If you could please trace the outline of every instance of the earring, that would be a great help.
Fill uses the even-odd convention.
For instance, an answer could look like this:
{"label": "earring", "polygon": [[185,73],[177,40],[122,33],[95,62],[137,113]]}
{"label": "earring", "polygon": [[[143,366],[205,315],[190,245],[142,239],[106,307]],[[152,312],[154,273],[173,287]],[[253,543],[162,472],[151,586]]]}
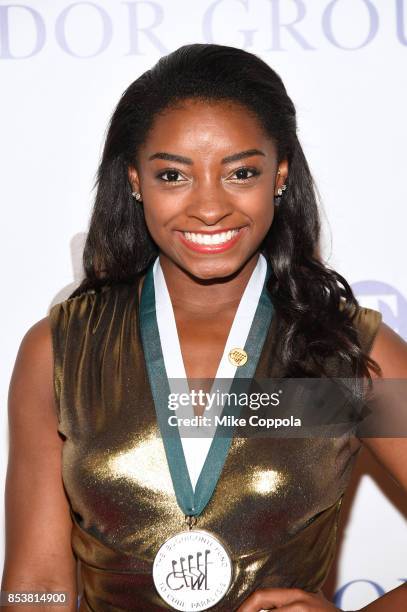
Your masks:
{"label": "earring", "polygon": [[137,192],[132,192],[132,195],[137,201],[142,202],[141,193]]}
{"label": "earring", "polygon": [[277,193],[274,198],[274,203],[275,207],[278,207],[280,204],[281,198],[283,194],[284,191],[286,190],[287,186],[286,184],[283,184],[282,187],[278,188]]}

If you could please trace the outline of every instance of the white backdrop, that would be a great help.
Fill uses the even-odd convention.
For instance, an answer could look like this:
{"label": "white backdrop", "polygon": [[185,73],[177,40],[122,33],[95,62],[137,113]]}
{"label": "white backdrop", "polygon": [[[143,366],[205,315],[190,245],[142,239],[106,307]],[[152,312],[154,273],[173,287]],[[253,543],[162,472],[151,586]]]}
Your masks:
{"label": "white backdrop", "polygon": [[[1,239],[3,274],[1,352],[1,487],[3,492],[7,455],[7,389],[18,347],[28,327],[47,314],[49,306],[66,298],[81,279],[81,253],[93,199],[92,187],[108,120],[124,88],[165,54],[188,42],[214,42],[242,47],[263,57],[282,77],[297,108],[301,141],[324,202],[324,253],[329,263],[347,278],[364,304],[382,311],[385,321],[407,339],[407,279],[405,273],[406,196],[405,167],[407,88],[406,52],[407,42],[407,0],[177,0],[153,0],[74,2],[63,0],[23,0],[19,3],[0,1],[0,148],[2,177],[0,183],[2,208]],[[364,452],[347,494],[338,558],[328,584],[340,608],[360,607],[407,579],[406,502],[394,482]],[[1,553],[4,545],[4,519],[2,506]]]}

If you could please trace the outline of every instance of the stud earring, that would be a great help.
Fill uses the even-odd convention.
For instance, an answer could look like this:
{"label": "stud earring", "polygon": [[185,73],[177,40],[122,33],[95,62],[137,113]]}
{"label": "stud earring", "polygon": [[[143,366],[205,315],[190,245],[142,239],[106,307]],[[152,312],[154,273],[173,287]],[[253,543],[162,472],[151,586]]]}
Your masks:
{"label": "stud earring", "polygon": [[282,187],[278,188],[277,193],[277,195],[281,197],[283,193],[283,191],[285,191],[287,187],[287,186],[285,183]]}
{"label": "stud earring", "polygon": [[132,195],[137,201],[142,202],[142,200],[141,193],[139,192],[132,192]]}

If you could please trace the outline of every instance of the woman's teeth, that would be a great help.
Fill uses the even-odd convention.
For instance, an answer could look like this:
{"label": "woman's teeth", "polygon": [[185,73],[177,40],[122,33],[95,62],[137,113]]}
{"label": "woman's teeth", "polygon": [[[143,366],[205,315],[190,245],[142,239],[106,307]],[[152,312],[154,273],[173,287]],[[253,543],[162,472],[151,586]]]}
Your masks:
{"label": "woman's teeth", "polygon": [[227,242],[237,235],[239,231],[238,229],[234,229],[229,231],[215,234],[203,234],[188,232],[183,232],[184,237],[192,242],[205,245],[220,244]]}

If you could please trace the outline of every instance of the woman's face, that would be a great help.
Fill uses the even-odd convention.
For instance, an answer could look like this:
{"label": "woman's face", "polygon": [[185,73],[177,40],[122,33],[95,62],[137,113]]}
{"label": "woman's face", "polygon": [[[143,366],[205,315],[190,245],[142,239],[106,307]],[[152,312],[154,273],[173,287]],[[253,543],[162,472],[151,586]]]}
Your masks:
{"label": "woman's face", "polygon": [[283,185],[288,173],[287,162],[282,162],[278,167],[275,147],[254,116],[242,106],[226,101],[211,103],[187,99],[177,109],[168,109],[157,117],[144,145],[139,151],[138,168],[129,167],[129,179],[133,190],[141,192],[143,203],[135,202],[136,206],[143,206],[147,227],[160,252],[160,256],[200,279],[222,278],[235,273],[257,252],[272,223],[274,212],[274,197],[279,186]]}

